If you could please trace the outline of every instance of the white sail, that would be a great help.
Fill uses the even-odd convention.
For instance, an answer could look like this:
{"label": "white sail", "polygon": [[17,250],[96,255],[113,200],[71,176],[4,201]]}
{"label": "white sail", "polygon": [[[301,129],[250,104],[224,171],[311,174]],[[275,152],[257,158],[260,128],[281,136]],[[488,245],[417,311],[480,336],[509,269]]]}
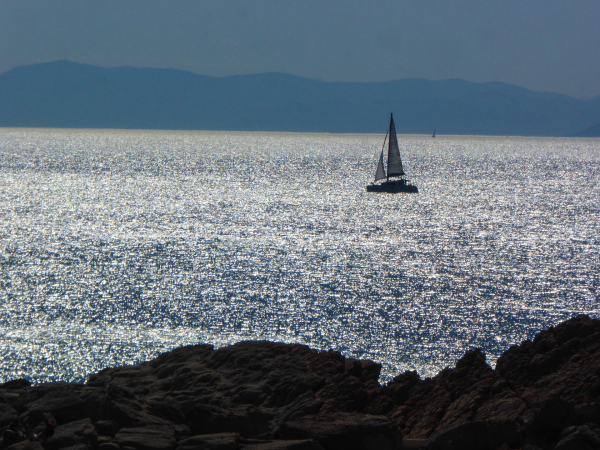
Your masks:
{"label": "white sail", "polygon": [[383,150],[382,150],[379,161],[377,169],[375,176],[375,181],[386,178],[386,176],[383,164]]}
{"label": "white sail", "polygon": [[391,116],[390,123],[389,137],[388,160],[388,177],[395,176],[401,176],[405,175],[400,157],[399,149],[393,116]]}

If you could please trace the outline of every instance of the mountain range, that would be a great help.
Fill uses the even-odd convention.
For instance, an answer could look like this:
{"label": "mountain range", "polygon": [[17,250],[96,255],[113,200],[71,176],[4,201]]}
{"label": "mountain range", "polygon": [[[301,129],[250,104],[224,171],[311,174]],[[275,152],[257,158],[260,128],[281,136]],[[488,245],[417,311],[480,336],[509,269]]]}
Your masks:
{"label": "mountain range", "polygon": [[600,136],[600,96],[593,99],[579,99],[559,94],[535,91],[500,82],[473,83],[461,80],[439,80],[409,79],[374,83],[328,82],[279,73],[216,77],[205,76],[179,70],[123,67],[107,68],[64,61],[18,67],[0,74],[0,127],[31,127],[280,131],[354,133],[385,132],[390,111],[394,113],[397,131],[406,134],[431,134],[435,128],[438,134],[515,135],[536,136]]}

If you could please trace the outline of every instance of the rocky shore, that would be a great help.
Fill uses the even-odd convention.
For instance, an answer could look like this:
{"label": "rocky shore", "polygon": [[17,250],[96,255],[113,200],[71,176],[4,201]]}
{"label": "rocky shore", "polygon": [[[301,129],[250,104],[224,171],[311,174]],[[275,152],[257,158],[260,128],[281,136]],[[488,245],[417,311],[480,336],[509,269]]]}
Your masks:
{"label": "rocky shore", "polygon": [[378,382],[381,366],[373,361],[349,359],[334,351],[320,352],[301,345],[266,342],[243,342],[216,350],[208,345],[181,347],[140,365],[106,369],[90,377],[86,384],[54,383],[32,386],[25,380],[13,380],[0,386],[0,426],[3,430],[2,448],[13,450],[314,450],[361,449],[388,450],[404,448],[497,450],[501,449],[600,450],[600,321],[581,315],[537,334],[534,339],[508,349],[491,369],[480,349],[469,350],[453,368],[446,368],[433,378],[421,379],[416,372],[405,372],[383,387]]}

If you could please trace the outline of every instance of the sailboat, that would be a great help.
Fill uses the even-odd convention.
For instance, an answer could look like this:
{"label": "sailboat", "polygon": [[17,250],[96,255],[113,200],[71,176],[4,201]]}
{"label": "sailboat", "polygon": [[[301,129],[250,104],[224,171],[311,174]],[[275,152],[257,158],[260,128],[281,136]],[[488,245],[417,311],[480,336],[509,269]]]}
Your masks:
{"label": "sailboat", "polygon": [[434,139],[436,136],[436,129],[434,129],[432,136]]}
{"label": "sailboat", "polygon": [[[418,193],[418,187],[411,184],[409,180],[405,178],[405,174],[400,156],[398,141],[392,114],[390,120],[390,125],[383,144],[375,177],[374,183],[366,186],[367,192],[398,193]],[[388,142],[388,154],[387,175],[384,166],[384,149],[387,140]],[[387,180],[382,183],[376,184],[376,182],[383,179]]]}

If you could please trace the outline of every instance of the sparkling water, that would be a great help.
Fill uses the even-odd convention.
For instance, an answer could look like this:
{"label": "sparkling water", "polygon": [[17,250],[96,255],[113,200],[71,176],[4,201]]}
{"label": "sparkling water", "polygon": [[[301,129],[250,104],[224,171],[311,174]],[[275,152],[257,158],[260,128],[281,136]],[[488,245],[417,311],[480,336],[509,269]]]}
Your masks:
{"label": "sparkling water", "polygon": [[302,343],[318,349],[335,349],[350,357],[367,358],[383,363],[382,382],[407,369],[428,377],[454,362],[470,347],[481,347],[492,361],[509,347],[558,322],[582,313],[600,316],[600,139],[398,136],[405,169],[419,189],[419,194],[377,194],[364,191],[373,178],[384,135],[13,129],[0,129],[0,329],[1,381],[24,377],[36,383],[55,380],[80,381],[104,367],[140,362],[179,345],[209,342],[217,347],[247,339]]}

